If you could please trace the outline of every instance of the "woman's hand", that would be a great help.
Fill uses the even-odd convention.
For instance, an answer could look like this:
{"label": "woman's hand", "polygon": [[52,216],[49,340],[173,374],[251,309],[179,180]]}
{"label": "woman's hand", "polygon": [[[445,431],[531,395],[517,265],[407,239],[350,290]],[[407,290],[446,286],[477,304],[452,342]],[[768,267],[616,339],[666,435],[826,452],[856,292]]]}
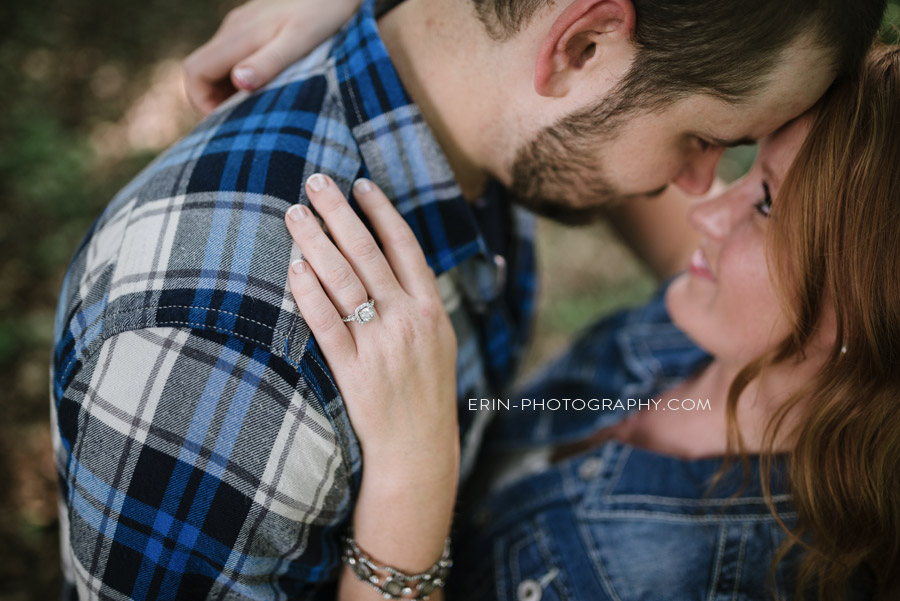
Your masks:
{"label": "woman's hand", "polygon": [[[456,391],[456,339],[449,317],[443,307],[435,279],[411,229],[389,201],[369,180],[360,180],[354,187],[354,195],[384,246],[384,253],[330,178],[314,174],[306,184],[310,201],[327,226],[334,244],[307,206],[296,205],[287,212],[286,224],[305,258],[292,263],[288,283],[301,313],[316,339],[334,376],[362,448],[364,470],[362,485],[353,516],[354,534],[360,546],[376,560],[412,574],[429,568],[439,557],[450,528],[459,470],[459,448]],[[346,567],[341,579],[341,599],[376,599],[374,589],[359,582]],[[342,320],[370,298],[375,300],[375,316],[368,324]]]}
{"label": "woman's hand", "polygon": [[215,35],[205,44],[188,56],[184,63],[186,91],[192,104],[203,114],[208,114],[238,90],[254,90],[268,83],[291,64],[307,54],[339,29],[360,6],[362,0],[332,0],[324,3],[319,0],[252,0],[228,13]]}
{"label": "woman's hand", "polygon": [[[434,276],[413,233],[387,198],[368,179],[357,182],[353,193],[385,247],[384,253],[331,179],[323,175],[313,175],[307,183],[307,191],[313,207],[322,218],[337,246],[327,236],[309,208],[298,204],[288,211],[286,221],[292,236],[306,258],[293,264],[288,282],[299,309],[322,350],[333,373],[362,446],[364,458],[397,464],[425,475],[437,459],[422,452],[439,448],[446,451],[448,441],[457,439],[455,366],[457,349],[455,335],[441,301]],[[363,324],[341,320],[370,298],[375,300],[373,321]]]}

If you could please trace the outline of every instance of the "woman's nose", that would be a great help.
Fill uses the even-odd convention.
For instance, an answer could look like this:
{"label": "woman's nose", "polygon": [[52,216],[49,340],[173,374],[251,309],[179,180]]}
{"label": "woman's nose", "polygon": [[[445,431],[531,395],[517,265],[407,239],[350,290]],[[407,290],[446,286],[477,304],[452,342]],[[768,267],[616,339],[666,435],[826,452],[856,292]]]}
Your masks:
{"label": "woman's nose", "polygon": [[689,194],[698,195],[705,194],[710,188],[715,179],[718,162],[725,149],[721,147],[715,147],[698,154],[682,171],[676,178],[673,183]]}
{"label": "woman's nose", "polygon": [[709,238],[719,240],[723,238],[728,234],[730,227],[730,204],[727,199],[727,192],[697,202],[691,207],[689,218],[693,227]]}

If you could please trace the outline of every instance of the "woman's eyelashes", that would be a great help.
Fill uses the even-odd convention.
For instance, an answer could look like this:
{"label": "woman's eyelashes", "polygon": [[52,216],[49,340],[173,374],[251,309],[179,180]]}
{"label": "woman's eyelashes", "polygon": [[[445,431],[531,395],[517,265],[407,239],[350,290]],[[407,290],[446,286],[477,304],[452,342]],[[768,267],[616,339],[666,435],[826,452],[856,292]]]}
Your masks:
{"label": "woman's eyelashes", "polygon": [[772,204],[772,200],[769,187],[767,183],[763,181],[762,185],[764,194],[762,199],[754,205],[758,213],[765,217],[768,217],[770,213]]}

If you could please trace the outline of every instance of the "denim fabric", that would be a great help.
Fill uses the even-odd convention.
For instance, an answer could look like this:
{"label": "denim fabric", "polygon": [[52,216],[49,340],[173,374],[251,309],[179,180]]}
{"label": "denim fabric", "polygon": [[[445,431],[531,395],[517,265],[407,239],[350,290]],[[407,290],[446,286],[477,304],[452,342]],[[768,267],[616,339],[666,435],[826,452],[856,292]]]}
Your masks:
{"label": "denim fabric", "polygon": [[[471,502],[459,515],[454,531],[456,564],[448,586],[448,598],[475,601],[483,599],[658,601],[771,599],[765,577],[775,551],[785,535],[763,499],[757,456],[752,456],[749,484],[741,491],[743,475],[738,461],[709,495],[703,496],[712,477],[723,463],[721,458],[682,460],[612,440],[520,478]],[[567,353],[524,389],[518,397],[647,398],[686,378],[710,359],[670,323],[661,294],[646,306],[614,316],[591,328]],[[625,417],[627,412],[509,411],[501,414],[487,433],[484,463],[501,451],[556,444],[577,438]],[[773,466],[771,488],[778,515],[791,527],[796,517],[785,484],[786,458],[778,456]],[[790,593],[800,552],[796,546],[778,568],[775,582],[780,594]]]}
{"label": "denim fabric", "polygon": [[[449,599],[592,600],[760,600],[770,598],[766,586],[766,571],[784,534],[768,510],[757,481],[730,503],[727,498],[740,487],[739,472],[707,498],[702,497],[709,477],[717,471],[721,461],[712,459],[686,461],[650,452],[614,440],[520,480],[477,504],[460,522]],[[795,549],[779,566],[776,581],[781,594],[791,591],[798,553]],[[795,517],[786,493],[774,495],[779,515],[791,526]]]}

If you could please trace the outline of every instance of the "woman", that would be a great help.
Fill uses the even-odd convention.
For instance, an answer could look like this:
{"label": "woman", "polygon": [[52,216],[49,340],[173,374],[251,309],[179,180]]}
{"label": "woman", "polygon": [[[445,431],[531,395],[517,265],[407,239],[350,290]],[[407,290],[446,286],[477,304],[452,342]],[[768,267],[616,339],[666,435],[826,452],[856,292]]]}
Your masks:
{"label": "woman", "polygon": [[[384,254],[329,179],[321,192],[307,187],[312,204],[329,228],[336,249],[306,207],[292,207],[285,221],[306,258],[291,265],[290,285],[297,304],[332,366],[363,450],[365,469],[341,582],[341,598],[374,599],[383,594],[358,577],[365,555],[407,574],[436,566],[429,576],[437,599],[448,567],[437,562],[454,521],[455,561],[446,596],[457,599],[656,599],[743,598],[896,599],[900,594],[900,282],[896,260],[900,238],[900,49],[881,47],[871,53],[856,80],[837,83],[816,108],[763,141],[753,170],[717,197],[695,206],[690,219],[704,237],[688,270],[648,306],[603,321],[582,337],[572,350],[526,390],[523,397],[709,399],[710,411],[631,410],[628,419],[602,412],[592,418],[576,412],[503,412],[487,438],[489,452],[530,444],[532,452],[515,467],[485,476],[497,483],[489,493],[467,500],[465,512],[453,519],[458,463],[454,377],[455,340],[433,279],[409,229],[384,196],[367,181],[358,182],[353,193],[384,246]],[[370,324],[344,320],[328,296],[339,286],[335,274],[358,278],[377,304]],[[673,327],[668,318],[710,356],[697,352]],[[375,582],[384,590],[387,572],[375,570]],[[427,582],[420,574],[405,583],[412,589]]]}

